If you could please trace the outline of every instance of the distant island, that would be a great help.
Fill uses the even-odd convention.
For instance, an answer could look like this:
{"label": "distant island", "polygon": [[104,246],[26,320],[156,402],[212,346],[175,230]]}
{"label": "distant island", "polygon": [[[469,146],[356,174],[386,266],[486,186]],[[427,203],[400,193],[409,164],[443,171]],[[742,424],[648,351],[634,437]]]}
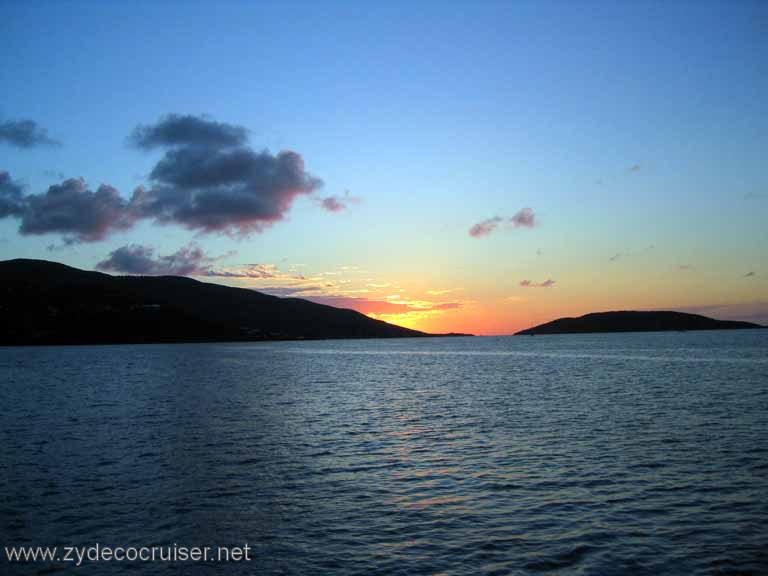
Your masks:
{"label": "distant island", "polygon": [[374,319],[352,310],[332,307],[296,298],[280,298],[249,289],[229,287],[177,276],[117,276],[81,270],[58,263],[41,260],[16,259],[0,262],[0,345],[142,343],[279,340],[353,338],[390,338],[463,335],[459,334],[429,334]]}
{"label": "distant island", "polygon": [[559,319],[517,332],[516,335],[568,334],[578,333],[669,331],[708,330],[741,329],[763,328],[763,326],[749,322],[718,320],[695,314],[670,311],[616,311],[612,312],[591,313],[577,318],[568,317]]}

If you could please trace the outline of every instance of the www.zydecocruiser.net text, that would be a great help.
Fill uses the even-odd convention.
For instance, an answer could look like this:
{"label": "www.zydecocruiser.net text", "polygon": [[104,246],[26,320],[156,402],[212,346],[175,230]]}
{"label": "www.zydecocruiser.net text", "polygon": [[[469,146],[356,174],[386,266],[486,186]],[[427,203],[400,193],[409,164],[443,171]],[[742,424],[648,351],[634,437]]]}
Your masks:
{"label": "www.zydecocruiser.net text", "polygon": [[48,547],[33,546],[5,547],[6,560],[10,562],[69,562],[78,567],[86,562],[233,562],[250,561],[252,549],[247,543],[242,546],[221,547],[205,546],[180,546],[175,544],[168,546],[104,546],[98,543],[90,546],[70,546]]}

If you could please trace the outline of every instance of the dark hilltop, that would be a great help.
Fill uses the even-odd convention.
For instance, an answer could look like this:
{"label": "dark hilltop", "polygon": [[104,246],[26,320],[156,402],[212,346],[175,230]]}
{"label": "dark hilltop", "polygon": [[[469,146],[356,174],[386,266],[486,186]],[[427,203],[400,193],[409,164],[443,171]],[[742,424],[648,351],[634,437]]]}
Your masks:
{"label": "dark hilltop", "polygon": [[143,277],[135,276],[117,276],[81,270],[58,263],[41,260],[16,259],[0,262],[0,345],[142,343],[360,338],[391,338],[436,336],[373,319],[353,310],[331,307],[296,298],[280,298],[248,289],[229,287],[176,276]]}
{"label": "dark hilltop", "polygon": [[718,320],[699,315],[672,311],[617,311],[613,312],[590,313],[576,318],[562,318],[515,333],[519,335],[567,334],[580,333],[669,331],[712,330],[758,328],[763,328],[763,326],[749,322]]}

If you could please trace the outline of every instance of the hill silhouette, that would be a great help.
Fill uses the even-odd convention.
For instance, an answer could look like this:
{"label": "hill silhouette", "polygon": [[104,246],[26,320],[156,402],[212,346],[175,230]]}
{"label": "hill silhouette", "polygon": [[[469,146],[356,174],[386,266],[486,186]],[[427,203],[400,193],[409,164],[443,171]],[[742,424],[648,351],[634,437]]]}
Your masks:
{"label": "hill silhouette", "polygon": [[370,318],[356,311],[323,305],[296,298],[279,298],[252,290],[202,282],[185,277],[165,276],[154,277],[118,276],[80,270],[63,264],[41,260],[16,259],[0,262],[0,344],[44,344],[129,343],[342,338],[385,338],[430,336],[425,333]]}
{"label": "hill silhouette", "polygon": [[562,318],[517,332],[518,335],[559,334],[605,332],[658,331],[717,330],[726,329],[763,328],[760,325],[748,322],[719,320],[699,315],[672,311],[616,311],[612,312],[591,313],[577,318]]}

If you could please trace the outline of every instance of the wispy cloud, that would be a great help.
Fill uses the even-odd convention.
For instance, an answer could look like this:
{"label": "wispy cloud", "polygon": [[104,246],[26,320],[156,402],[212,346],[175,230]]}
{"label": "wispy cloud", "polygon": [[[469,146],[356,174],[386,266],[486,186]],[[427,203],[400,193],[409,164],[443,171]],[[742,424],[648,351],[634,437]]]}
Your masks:
{"label": "wispy cloud", "polygon": [[527,279],[519,282],[519,286],[527,288],[549,288],[555,285],[556,281],[552,279],[548,279],[542,282],[537,283]]}
{"label": "wispy cloud", "polygon": [[754,277],[756,276],[756,272],[752,271],[750,271],[743,275],[745,276],[742,276],[746,278],[750,277]]}
{"label": "wispy cloud", "polygon": [[620,253],[616,253],[608,259],[610,260],[608,261],[617,261],[621,258],[622,254]]}
{"label": "wispy cloud", "polygon": [[631,173],[635,173],[640,171],[641,170],[641,166],[638,164],[634,164],[630,166],[627,171]]}
{"label": "wispy cloud", "polygon": [[484,220],[473,225],[469,230],[469,236],[477,238],[488,235],[497,229],[502,223],[506,222],[514,228],[531,228],[535,227],[537,223],[535,214],[532,209],[527,207],[521,209],[515,214],[508,218],[497,216]]}
{"label": "wispy cloud", "polygon": [[682,271],[686,271],[693,270],[693,266],[692,266],[688,264],[682,264],[678,266],[678,269]]}
{"label": "wispy cloud", "polygon": [[498,216],[481,221],[473,225],[469,230],[469,235],[476,238],[482,237],[487,235],[494,231],[503,220],[503,218]]}
{"label": "wispy cloud", "polygon": [[60,146],[59,142],[49,137],[47,131],[38,125],[34,120],[9,120],[4,122],[0,122],[0,143],[5,143],[14,147],[27,149],[36,147],[47,146]]}

